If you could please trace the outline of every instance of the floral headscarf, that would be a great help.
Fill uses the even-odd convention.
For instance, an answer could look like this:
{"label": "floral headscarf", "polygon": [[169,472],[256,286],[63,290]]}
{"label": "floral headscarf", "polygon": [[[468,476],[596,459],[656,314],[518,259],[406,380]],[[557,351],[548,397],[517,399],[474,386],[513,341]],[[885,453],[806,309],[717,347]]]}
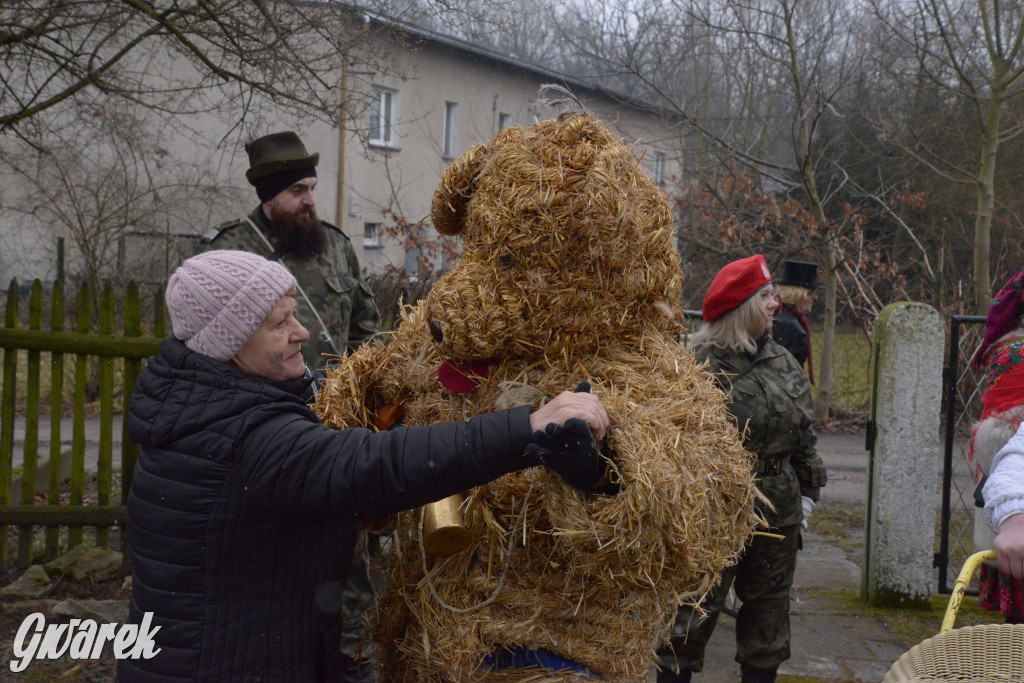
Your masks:
{"label": "floral headscarf", "polygon": [[1023,266],[997,294],[993,301],[987,316],[984,340],[974,356],[972,366],[976,368],[987,362],[989,353],[993,345],[997,340],[1017,326],[1024,311],[1024,268]]}

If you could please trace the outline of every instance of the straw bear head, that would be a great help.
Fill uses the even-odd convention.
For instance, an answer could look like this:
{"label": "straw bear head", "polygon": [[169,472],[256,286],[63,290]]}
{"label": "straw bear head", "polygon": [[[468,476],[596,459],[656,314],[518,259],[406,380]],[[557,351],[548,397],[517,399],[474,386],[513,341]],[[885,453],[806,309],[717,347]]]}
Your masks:
{"label": "straw bear head", "polygon": [[602,346],[639,341],[646,330],[676,331],[681,323],[679,258],[671,242],[673,226],[669,203],[624,145],[591,115],[571,114],[526,128],[512,127],[467,152],[446,170],[433,199],[432,220],[439,233],[460,236],[464,250],[455,267],[434,285],[425,303],[432,338],[444,357],[478,361],[501,357],[552,358],[598,352]]}

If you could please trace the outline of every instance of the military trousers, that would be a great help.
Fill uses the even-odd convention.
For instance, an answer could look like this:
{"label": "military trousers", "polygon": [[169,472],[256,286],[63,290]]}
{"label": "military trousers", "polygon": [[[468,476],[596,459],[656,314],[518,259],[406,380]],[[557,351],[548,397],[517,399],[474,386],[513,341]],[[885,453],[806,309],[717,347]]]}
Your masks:
{"label": "military trousers", "polygon": [[759,535],[752,537],[737,561],[722,572],[721,581],[702,604],[707,616],[701,618],[697,610],[684,606],[679,608],[667,644],[658,650],[659,667],[667,670],[699,672],[703,669],[705,648],[716,626],[730,588],[734,587],[741,604],[736,616],[737,663],[761,669],[775,669],[790,656],[790,596],[800,542],[800,524],[769,530],[783,536],[782,540]]}
{"label": "military trousers", "polygon": [[342,635],[340,645],[343,670],[337,679],[339,683],[373,683],[373,643],[363,642],[366,635],[364,620],[365,613],[375,605],[374,591],[369,573],[370,565],[368,542],[365,532],[360,531],[354,549],[351,565],[344,589],[342,605]]}

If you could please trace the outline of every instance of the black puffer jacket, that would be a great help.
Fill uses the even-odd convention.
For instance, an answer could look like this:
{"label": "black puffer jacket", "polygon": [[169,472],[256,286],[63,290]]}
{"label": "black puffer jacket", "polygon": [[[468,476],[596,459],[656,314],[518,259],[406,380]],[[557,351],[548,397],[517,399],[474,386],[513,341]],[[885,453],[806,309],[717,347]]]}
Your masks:
{"label": "black puffer jacket", "polygon": [[130,406],[129,437],[143,446],[128,501],[128,536],[135,561],[130,621],[139,624],[145,612],[153,612],[159,654],[151,660],[120,661],[118,676],[121,681],[315,681],[331,679],[339,644],[339,610],[344,577],[351,558],[356,518],[408,509],[481,484],[532,463],[522,454],[530,438],[528,406],[476,417],[466,422],[372,433],[362,429],[334,431],[320,424],[306,404],[311,392],[309,381],[278,383],[238,372],[232,366],[189,351],[179,340],[168,339],[139,378]]}

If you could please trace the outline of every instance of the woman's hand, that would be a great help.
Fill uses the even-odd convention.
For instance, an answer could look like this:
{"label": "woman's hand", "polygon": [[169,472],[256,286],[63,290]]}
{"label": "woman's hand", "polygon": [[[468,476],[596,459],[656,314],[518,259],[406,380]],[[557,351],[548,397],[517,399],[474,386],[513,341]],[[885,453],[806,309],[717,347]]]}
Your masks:
{"label": "woman's hand", "polygon": [[997,556],[999,572],[1008,574],[1018,579],[1024,579],[1024,514],[1016,514],[1005,519],[1000,525],[998,533],[994,541],[993,546]]}
{"label": "woman's hand", "polygon": [[590,386],[585,381],[573,392],[563,392],[530,415],[530,425],[533,432],[542,431],[551,423],[562,425],[569,419],[574,417],[584,420],[590,427],[594,434],[595,440],[599,441],[603,439],[610,424],[610,419],[599,399],[589,392]]}

